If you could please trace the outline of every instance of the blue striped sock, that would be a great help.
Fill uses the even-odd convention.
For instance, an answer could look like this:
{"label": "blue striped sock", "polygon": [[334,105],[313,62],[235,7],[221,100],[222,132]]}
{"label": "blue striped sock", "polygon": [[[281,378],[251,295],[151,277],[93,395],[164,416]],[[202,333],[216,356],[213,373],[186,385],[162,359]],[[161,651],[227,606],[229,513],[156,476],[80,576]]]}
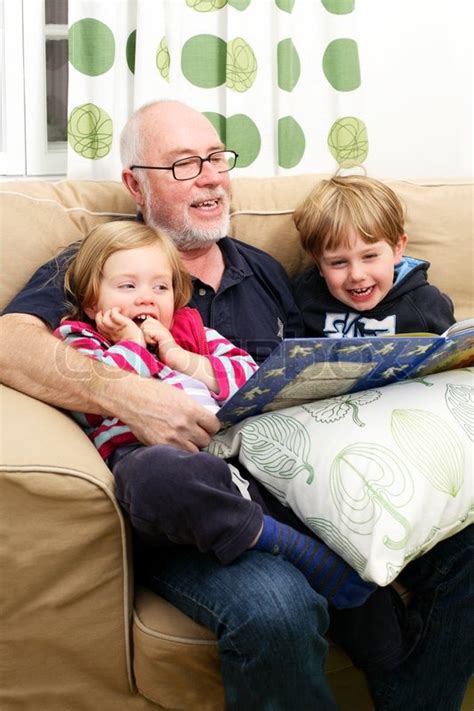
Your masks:
{"label": "blue striped sock", "polygon": [[264,514],[262,532],[255,546],[256,549],[269,552],[275,555],[280,554],[301,571],[315,591],[322,595],[333,605],[337,608],[346,608],[357,607],[363,604],[376,587],[373,583],[366,582],[339,556],[335,553],[324,543],[315,537],[301,533],[287,525],[276,520]]}

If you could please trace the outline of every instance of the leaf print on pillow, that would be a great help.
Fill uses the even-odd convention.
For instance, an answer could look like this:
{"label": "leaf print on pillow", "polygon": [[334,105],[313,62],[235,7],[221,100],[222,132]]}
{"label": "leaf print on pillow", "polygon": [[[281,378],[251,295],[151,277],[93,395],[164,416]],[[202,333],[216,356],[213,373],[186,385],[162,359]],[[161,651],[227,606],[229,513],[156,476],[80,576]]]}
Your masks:
{"label": "leaf print on pillow", "polygon": [[381,393],[376,390],[365,392],[357,393],[340,396],[318,403],[307,405],[303,405],[302,409],[309,413],[317,422],[324,423],[331,423],[344,418],[347,414],[352,413],[353,422],[360,427],[365,427],[365,423],[360,420],[358,416],[358,407],[368,404],[377,400],[381,397]]}
{"label": "leaf print on pillow", "polygon": [[246,460],[250,461],[261,471],[271,476],[286,479],[291,479],[303,472],[307,475],[306,483],[311,484],[314,478],[314,467],[308,462],[311,450],[311,441],[306,428],[293,417],[276,414],[268,414],[249,421],[245,424],[242,434],[242,452]]}
{"label": "leaf print on pillow", "polygon": [[391,423],[392,435],[399,447],[406,457],[431,483],[433,487],[454,497],[459,493],[464,481],[464,452],[462,443],[457,433],[453,431],[444,419],[428,411],[413,409],[397,409],[392,412]]}
{"label": "leaf print on pillow", "polygon": [[446,403],[449,410],[453,416],[464,430],[471,441],[474,441],[474,387],[466,385],[458,385],[448,384],[446,387]]}

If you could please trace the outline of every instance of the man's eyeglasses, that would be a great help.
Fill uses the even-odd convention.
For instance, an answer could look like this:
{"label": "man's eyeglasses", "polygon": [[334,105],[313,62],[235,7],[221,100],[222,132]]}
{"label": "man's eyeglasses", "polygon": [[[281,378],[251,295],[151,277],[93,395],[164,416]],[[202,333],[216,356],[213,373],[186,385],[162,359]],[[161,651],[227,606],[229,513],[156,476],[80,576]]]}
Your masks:
{"label": "man's eyeglasses", "polygon": [[199,176],[202,171],[203,162],[208,162],[220,173],[231,171],[235,166],[237,161],[238,155],[235,151],[229,150],[224,151],[215,151],[211,153],[205,158],[198,156],[190,156],[176,161],[170,166],[158,166],[132,165],[130,169],[171,170],[174,178],[179,181],[189,180]]}

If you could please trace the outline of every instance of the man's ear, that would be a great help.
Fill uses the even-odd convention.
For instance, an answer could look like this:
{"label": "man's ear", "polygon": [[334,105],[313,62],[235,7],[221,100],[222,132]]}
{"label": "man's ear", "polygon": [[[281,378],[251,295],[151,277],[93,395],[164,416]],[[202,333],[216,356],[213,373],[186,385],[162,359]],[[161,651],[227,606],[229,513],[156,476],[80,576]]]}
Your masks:
{"label": "man's ear", "polygon": [[145,202],[143,194],[141,187],[132,170],[128,168],[124,168],[122,172],[122,181],[128,191],[137,205],[142,206]]}
{"label": "man's ear", "polygon": [[406,246],[408,238],[405,233],[400,236],[398,241],[394,249],[395,264],[399,263],[404,253]]}

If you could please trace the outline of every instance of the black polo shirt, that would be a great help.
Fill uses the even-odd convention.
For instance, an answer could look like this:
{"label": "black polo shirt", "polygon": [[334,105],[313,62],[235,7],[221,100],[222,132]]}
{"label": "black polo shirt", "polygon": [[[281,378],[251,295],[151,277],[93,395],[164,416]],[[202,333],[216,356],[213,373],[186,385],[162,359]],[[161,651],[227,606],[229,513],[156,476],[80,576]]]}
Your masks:
{"label": "black polo shirt", "polygon": [[[193,296],[189,304],[199,310],[205,324],[251,354],[257,362],[262,362],[284,337],[303,336],[303,326],[300,313],[294,301],[289,280],[285,271],[277,261],[263,251],[239,241],[226,237],[217,242],[223,254],[226,267],[218,292],[197,278],[193,278]],[[64,267],[74,250],[70,248],[39,268],[20,292],[7,306],[3,313],[27,313],[40,318],[53,329],[57,327],[66,309],[66,299],[63,286]]]}

